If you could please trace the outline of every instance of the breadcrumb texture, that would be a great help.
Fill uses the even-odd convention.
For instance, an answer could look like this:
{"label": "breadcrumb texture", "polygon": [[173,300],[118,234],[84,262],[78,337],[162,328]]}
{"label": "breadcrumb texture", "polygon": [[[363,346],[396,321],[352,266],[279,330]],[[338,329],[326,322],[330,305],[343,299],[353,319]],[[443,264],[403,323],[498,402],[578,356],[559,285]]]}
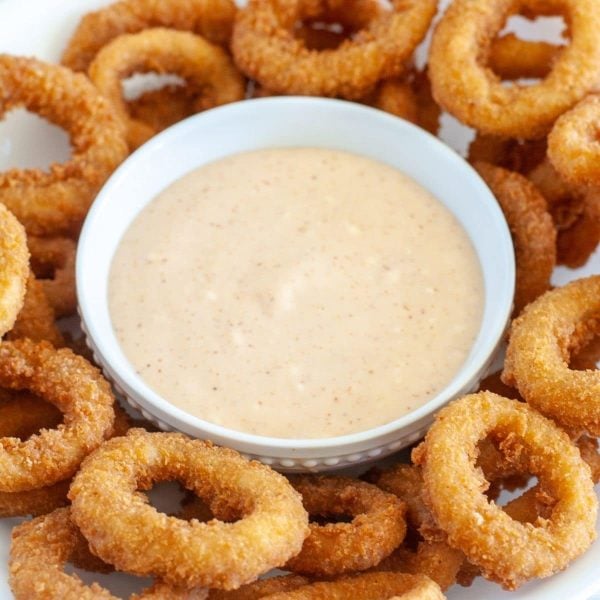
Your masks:
{"label": "breadcrumb texture", "polygon": [[[293,33],[296,23],[337,8],[343,3],[339,0],[250,0],[247,6],[238,12],[232,39],[232,51],[237,65],[245,74],[259,82],[262,86],[275,93],[325,96],[359,99],[371,91],[380,79],[398,76],[406,69],[406,62],[424,37],[437,10],[437,0],[394,0],[391,11],[378,11],[369,23],[350,39],[344,40],[338,48],[326,50],[311,50]],[[346,4],[346,11],[372,10],[372,2],[355,2],[350,7]]]}
{"label": "breadcrumb texture", "polygon": [[[500,583],[507,589],[515,589],[529,579],[546,577],[565,568],[570,562],[587,550],[596,537],[595,528],[598,503],[589,467],[582,459],[579,450],[562,430],[526,404],[501,397],[489,392],[480,392],[455,401],[439,412],[418,452],[413,452],[413,458],[423,469],[424,498],[440,528],[446,533],[449,544],[463,551],[471,563],[479,567],[486,578]],[[491,433],[511,440],[514,451],[526,457],[529,471],[537,476],[543,489],[557,501],[548,519],[538,518],[535,523],[522,523],[514,519],[485,495],[486,483],[482,471],[476,467],[478,442]]]}
{"label": "breadcrumb texture", "polygon": [[572,109],[561,116],[554,125],[548,137],[548,155],[552,163],[563,178],[571,184],[600,186],[600,95],[591,95],[583,100]]}
{"label": "breadcrumb texture", "polygon": [[121,124],[113,115],[109,105],[86,77],[61,66],[49,64],[36,59],[0,54],[0,118],[14,108],[23,107],[64,129],[69,135],[73,154],[66,163],[53,163],[48,170],[14,168],[0,173],[0,201],[10,209],[24,226],[28,234],[41,235],[76,234],[94,197],[107,178],[128,154]]}
{"label": "breadcrumb texture", "polygon": [[556,231],[551,216],[547,210],[545,199],[532,183],[522,175],[490,164],[478,162],[474,166],[490,188],[503,212],[512,235],[516,258],[516,284],[514,304],[514,314],[519,314],[523,308],[550,288],[550,281],[556,262]]}
{"label": "breadcrumb texture", "polygon": [[0,203],[0,338],[12,328],[22,307],[26,290],[26,283],[29,272],[29,253],[27,247],[25,230],[16,218],[4,205]]}
{"label": "breadcrumb texture", "polygon": [[226,52],[221,48],[190,32],[161,28],[155,28],[132,34],[124,34],[115,39],[101,49],[87,71],[93,83],[111,103],[126,129],[129,147],[132,151],[158,132],[148,124],[131,117],[127,103],[123,96],[122,81],[135,73],[151,72],[175,74],[185,80],[184,94],[195,93],[195,112],[244,99],[246,88],[245,81]]}
{"label": "breadcrumb texture", "polygon": [[31,269],[43,286],[48,299],[55,312],[57,318],[69,316],[75,313],[77,305],[75,286],[75,261],[76,245],[74,241],[65,237],[57,237],[45,238],[33,236],[28,236],[27,243],[31,256]]}
{"label": "breadcrumb texture", "polygon": [[[70,561],[84,569],[108,572],[112,570],[110,566],[105,565],[90,553],[87,542],[73,523],[68,508],[63,508],[44,516],[22,524],[13,529],[9,563],[9,583],[17,600],[120,600],[97,583],[87,585],[75,574],[64,573],[65,564]],[[172,587],[162,582],[156,582],[141,593],[130,596],[130,600],[206,600],[207,590],[190,590]]]}
{"label": "breadcrumb texture", "polygon": [[291,478],[291,483],[302,496],[304,506],[310,516],[328,518],[351,516],[353,521],[346,523],[310,523],[310,536],[305,541],[301,552],[285,564],[285,569],[302,574],[317,576],[332,576],[365,570],[376,565],[402,543],[406,534],[405,505],[396,496],[368,483],[344,477],[306,475]]}
{"label": "breadcrumb texture", "polygon": [[[488,66],[487,61],[492,42],[503,27],[508,17],[531,3],[514,0],[454,0],[434,31],[429,57],[429,69],[434,97],[442,107],[464,123],[484,133],[505,137],[530,139],[542,137],[549,132],[555,120],[594,89],[600,77],[600,14],[596,0],[561,0],[551,2],[550,8],[561,13],[569,25],[571,41],[556,58],[548,75],[539,82],[529,86],[519,84],[503,85],[502,79]],[[538,8],[538,3],[533,3],[534,10]]]}
{"label": "breadcrumb texture", "polygon": [[[299,495],[282,475],[259,463],[242,458],[237,452],[175,433],[153,433],[133,428],[126,437],[109,440],[85,460],[71,487],[72,515],[96,555],[120,569],[136,574],[157,576],[174,585],[210,587],[221,589],[234,589],[252,581],[272,568],[280,566],[299,551],[308,532],[308,517]],[[213,514],[230,522],[215,519],[208,522],[187,521],[158,512],[149,504],[146,496],[136,491],[151,488],[155,481],[177,480],[207,502]]]}
{"label": "breadcrumb texture", "polygon": [[444,596],[438,585],[426,576],[402,573],[382,572],[373,572],[352,577],[347,577],[329,582],[321,582],[302,587],[290,592],[283,592],[269,596],[269,600],[346,600],[350,599],[357,600],[412,600],[443,600]]}
{"label": "breadcrumb texture", "polygon": [[12,342],[0,342],[0,387],[16,390],[28,390],[57,407],[64,414],[64,421],[54,429],[44,429],[23,442],[20,438],[6,437],[0,439],[0,492],[20,492],[49,486],[73,476],[84,457],[100,445],[112,431],[114,416],[112,391],[100,372],[83,358],[66,349],[57,350],[47,342],[36,342],[25,339]]}
{"label": "breadcrumb texture", "polygon": [[75,71],[86,72],[99,50],[120,35],[136,33],[148,28],[161,27],[195,33],[214,43],[226,45],[229,41],[237,8],[231,0],[121,0],[97,11],[87,13],[80,22],[62,55],[62,64]]}
{"label": "breadcrumb texture", "polygon": [[573,430],[582,429],[594,435],[600,435],[600,372],[596,369],[576,370],[569,367],[571,353],[575,353],[600,331],[600,276],[592,276],[571,282],[563,287],[549,291],[527,307],[521,316],[512,323],[502,379],[507,383],[516,387],[529,404],[562,426]]}

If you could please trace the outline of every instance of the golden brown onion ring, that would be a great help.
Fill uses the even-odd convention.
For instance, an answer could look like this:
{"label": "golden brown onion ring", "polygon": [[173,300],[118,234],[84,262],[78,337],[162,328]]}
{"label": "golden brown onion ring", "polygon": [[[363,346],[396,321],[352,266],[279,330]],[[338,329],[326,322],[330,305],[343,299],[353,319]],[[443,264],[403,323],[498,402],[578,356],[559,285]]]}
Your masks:
{"label": "golden brown onion ring", "polygon": [[550,160],[563,179],[571,184],[578,185],[600,186],[600,95],[591,95],[583,100],[573,108],[558,118],[548,137],[548,155]]}
{"label": "golden brown onion ring", "polygon": [[173,85],[168,85],[159,89],[146,91],[136,98],[127,101],[127,109],[132,119],[148,124],[154,131],[159,132],[192,115],[196,112],[193,95],[187,86]]}
{"label": "golden brown onion ring", "polygon": [[56,428],[62,421],[63,417],[61,412],[55,406],[28,392],[15,392],[0,388],[0,437],[14,437],[25,439],[36,433],[43,428]]}
{"label": "golden brown onion ring", "polygon": [[0,338],[12,328],[23,305],[26,289],[26,284],[29,273],[29,254],[27,248],[25,231],[23,227],[8,209],[0,203]]}
{"label": "golden brown onion ring", "polygon": [[[425,499],[441,529],[445,531],[450,545],[463,551],[471,563],[480,567],[485,577],[498,582],[508,589],[514,589],[531,578],[548,576],[564,568],[589,547],[595,537],[595,524],[598,500],[595,494],[589,468],[565,433],[526,404],[506,399],[488,392],[480,392],[455,401],[439,412],[423,443],[413,454],[413,460],[423,468]],[[535,528],[514,520],[498,506],[490,502],[482,490],[483,474],[475,465],[477,443],[492,433],[501,437],[511,436],[517,439],[526,451],[528,470],[539,478],[541,486],[558,500],[549,519]]]}
{"label": "golden brown onion ring", "polygon": [[518,315],[524,307],[550,288],[550,281],[556,262],[556,231],[551,217],[546,208],[546,200],[529,180],[521,175],[487,163],[477,162],[474,166],[487,184],[498,201],[510,229],[515,248],[516,262],[516,281],[514,305],[514,314]]}
{"label": "golden brown onion ring", "polygon": [[133,150],[158,132],[149,124],[131,118],[126,101],[123,97],[121,81],[133,74],[140,72],[154,72],[175,74],[186,80],[186,93],[195,92],[196,96],[194,103],[195,112],[243,99],[245,95],[245,82],[228,55],[222,48],[211,44],[199,36],[186,32],[154,27],[135,34],[125,34],[116,38],[100,50],[90,66],[88,72],[91,80],[98,89],[111,103],[126,129],[129,147]]}
{"label": "golden brown onion ring", "polygon": [[438,133],[440,122],[441,110],[432,97],[427,71],[414,71],[404,77],[383,80],[374,91],[361,101],[389,113],[407,120],[425,129],[434,135]]}
{"label": "golden brown onion ring", "polygon": [[[8,423],[13,423],[12,432],[4,427],[4,421],[0,427],[0,436],[5,437],[18,437],[23,439],[36,433],[41,429],[54,429],[62,422],[62,415],[54,406],[39,399],[21,394],[8,403],[0,402],[0,419],[7,417]],[[49,486],[38,489],[19,492],[0,492],[0,517],[35,516],[46,514],[69,503],[67,495],[71,484],[71,478]],[[131,421],[126,413],[115,403],[115,418],[111,438],[126,434],[131,425]],[[98,564],[90,565],[91,561],[87,560],[87,564],[76,563],[81,567],[92,571],[97,570]],[[102,562],[97,559],[96,563]]]}
{"label": "golden brown onion ring", "polygon": [[544,157],[542,161],[526,175],[539,190],[547,201],[548,209],[551,214],[559,235],[573,226],[583,212],[584,194],[568,185],[561,178],[548,159]]}
{"label": "golden brown onion ring", "polygon": [[[351,15],[355,8],[348,8],[348,0],[293,0],[289,3],[278,0],[252,0],[238,13],[232,39],[232,49],[237,65],[250,77],[272,92],[286,94],[337,96],[357,100],[372,90],[380,79],[398,76],[405,70],[405,63],[426,34],[437,7],[436,0],[393,0],[392,9],[376,16],[350,40],[344,42],[336,49],[319,51],[310,50],[294,34],[295,24],[308,18],[314,18],[342,4]],[[373,3],[355,0],[356,5]]]}
{"label": "golden brown onion ring", "polygon": [[382,571],[391,571],[425,575],[438,584],[443,592],[457,582],[457,577],[465,562],[465,556],[461,551],[450,547],[445,541],[420,541],[415,552],[402,545],[378,565],[376,569]]}
{"label": "golden brown onion ring", "polygon": [[[261,574],[285,562],[299,551],[308,532],[308,518],[299,495],[283,477],[262,464],[245,460],[237,452],[173,433],[151,433],[133,428],[126,437],[110,439],[88,458],[75,478],[70,491],[73,518],[89,542],[93,553],[118,568],[136,574],[153,574],[174,585],[214,587],[220,589],[234,589],[257,578]],[[154,481],[178,480],[207,502],[214,514],[232,513],[240,519],[234,523],[186,521],[157,512],[137,490],[149,488]]]}
{"label": "golden brown onion ring", "polygon": [[405,78],[395,78],[382,81],[377,87],[373,94],[370,95],[362,101],[374,107],[416,124],[418,123],[418,103],[416,95],[409,81]]}
{"label": "golden brown onion ring", "polygon": [[535,408],[566,428],[586,430],[594,435],[600,435],[600,373],[596,370],[575,371],[569,367],[569,359],[572,351],[586,342],[590,334],[597,332],[600,309],[600,275],[577,280],[548,292],[534,302],[512,323],[502,379],[508,384],[517,388],[525,400]]}
{"label": "golden brown onion ring", "polygon": [[492,43],[490,54],[490,68],[504,80],[511,80],[523,78],[541,79],[546,77],[552,69],[554,63],[565,46],[557,45],[542,41],[532,41],[519,39],[514,33],[509,33],[495,39]]}
{"label": "golden brown onion ring", "polygon": [[272,577],[254,582],[241,587],[236,590],[228,591],[214,590],[210,591],[207,600],[258,600],[262,598],[268,598],[273,594],[291,591],[303,586],[307,585],[311,582],[307,578],[297,575],[288,575],[284,576]]}
{"label": "golden brown onion ring", "polygon": [[76,245],[74,241],[68,238],[62,237],[45,238],[33,236],[29,236],[27,242],[31,256],[31,269],[43,286],[47,297],[55,312],[57,318],[69,316],[75,313],[77,305],[75,287],[75,259]]}
{"label": "golden brown onion ring", "polygon": [[70,478],[49,486],[23,492],[0,492],[0,517],[4,518],[22,516],[40,516],[51,512],[68,504],[68,499],[67,495],[71,482]]}
{"label": "golden brown onion ring", "polygon": [[28,390],[56,406],[64,414],[64,422],[55,429],[45,429],[24,441],[14,438],[3,438],[0,453],[0,492],[20,492],[52,485],[74,475],[84,457],[101,444],[111,431],[114,419],[113,396],[108,383],[104,380],[99,371],[82,358],[65,349],[57,350],[45,342],[34,342],[25,339],[12,342],[0,342],[0,387],[16,390]]}
{"label": "golden brown onion ring", "polygon": [[529,176],[529,173],[545,160],[547,148],[546,139],[534,140],[519,140],[482,134],[478,132],[468,148],[468,160],[472,163],[481,161]]}
{"label": "golden brown onion ring", "polygon": [[529,173],[528,177],[544,195],[558,231],[557,242],[557,263],[573,268],[581,267],[585,264],[600,242],[600,191],[594,187],[568,185],[561,177],[547,158]]}
{"label": "golden brown onion ring", "polygon": [[396,496],[368,483],[344,477],[306,475],[291,478],[292,485],[302,496],[303,504],[309,515],[326,518],[347,516],[352,518],[351,522],[327,523],[323,524],[311,523],[309,535],[304,542],[301,552],[286,563],[285,570],[312,576],[334,576],[368,569],[376,565],[400,545],[406,535],[405,506]]}
{"label": "golden brown onion ring", "polygon": [[147,28],[160,27],[191,32],[202,36],[211,42],[224,45],[229,42],[236,12],[235,4],[230,0],[168,0],[122,0],[93,12],[86,14],[79,23],[62,56],[62,64],[76,71],[86,72],[99,50],[119,35],[139,32]]}
{"label": "golden brown onion ring", "polygon": [[[515,10],[532,4],[529,0],[454,0],[435,29],[429,56],[429,67],[434,97],[449,112],[466,124],[486,133],[503,137],[532,139],[541,137],[549,132],[555,120],[593,90],[600,79],[600,40],[596,33],[600,28],[600,15],[595,0],[551,0],[542,7],[547,10],[555,9],[564,15],[570,27],[571,41],[556,59],[548,76],[539,82],[529,86],[514,84],[506,87],[499,77],[480,60],[507,19]],[[537,11],[539,3],[533,2],[532,8]]]}
{"label": "golden brown onion ring", "polygon": [[593,188],[583,193],[583,205],[581,213],[569,228],[559,233],[557,241],[557,262],[572,268],[578,268],[585,264],[600,242],[600,189]]}
{"label": "golden brown onion ring", "polygon": [[385,11],[383,4],[375,0],[349,0],[332,2],[320,10],[318,2],[313,3],[313,9],[308,9],[307,17],[294,26],[294,35],[303,42],[306,48],[310,50],[331,50],[337,48],[345,41],[349,40],[360,30],[368,26],[369,22]]}
{"label": "golden brown onion ring", "polygon": [[[25,392],[10,392],[6,390],[0,390],[0,438],[11,437],[23,440],[37,433],[42,429],[54,429],[62,422],[62,413],[53,405]],[[0,517],[4,518],[9,517],[31,515],[35,516],[47,513],[59,507],[67,504],[67,493],[71,481],[64,481],[49,487],[23,492],[0,492]]]}
{"label": "golden brown onion ring", "polygon": [[73,73],[66,68],[42,62],[36,59],[19,57],[2,54],[0,58],[0,117],[14,108],[23,107],[65,129],[70,137],[72,156],[67,162],[50,166],[49,171],[13,168],[0,174],[0,201],[10,209],[24,226],[30,235],[71,235],[77,232],[96,194],[106,179],[128,154],[120,123],[113,116],[109,105],[85,76]]}
{"label": "golden brown onion ring", "polygon": [[31,274],[28,279],[26,292],[22,308],[13,327],[5,336],[5,340],[15,340],[25,338],[35,341],[47,341],[57,348],[65,346],[65,340],[55,324],[55,313],[46,294],[43,284]]}
{"label": "golden brown onion ring", "polygon": [[[70,562],[89,570],[95,569],[101,572],[110,572],[113,568],[103,564],[89,552],[88,544],[70,518],[70,509],[62,508],[53,512],[22,524],[13,530],[9,561],[9,582],[16,600],[44,600],[51,598],[66,600],[120,600],[96,583],[86,586],[77,575],[64,573],[66,563]],[[130,600],[188,600],[192,597],[196,600],[205,600],[208,591],[181,589],[170,587],[160,581],[140,594],[131,595]]]}
{"label": "golden brown onion ring", "polygon": [[403,463],[399,463],[383,471],[376,468],[366,474],[367,479],[385,491],[394,494],[407,505],[407,515],[408,524],[426,539],[431,540],[440,539],[444,537],[439,535],[439,529],[434,522],[429,509],[425,504],[422,497],[423,482],[420,470],[412,465]]}
{"label": "golden brown onion ring", "polygon": [[329,582],[321,582],[301,587],[292,591],[279,593],[268,596],[269,600],[344,600],[348,599],[357,600],[398,600],[402,599],[437,600],[443,600],[444,596],[436,583],[424,575],[388,572],[373,572],[350,577],[345,577]]}

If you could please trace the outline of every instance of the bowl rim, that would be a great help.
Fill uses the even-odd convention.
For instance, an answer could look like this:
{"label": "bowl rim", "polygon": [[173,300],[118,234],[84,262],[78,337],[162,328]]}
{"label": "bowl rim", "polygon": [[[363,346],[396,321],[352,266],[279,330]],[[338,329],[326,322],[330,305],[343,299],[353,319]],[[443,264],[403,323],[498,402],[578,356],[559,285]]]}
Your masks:
{"label": "bowl rim", "polygon": [[[192,428],[213,439],[226,439],[260,454],[267,448],[271,450],[298,452],[364,446],[367,442],[388,437],[393,433],[405,430],[429,417],[469,384],[470,380],[486,366],[485,360],[466,369],[466,360],[452,380],[434,397],[416,409],[390,422],[357,432],[327,438],[281,438],[247,433],[206,421],[179,408],[161,396],[134,373],[125,373],[106,357],[103,347],[104,332],[96,326],[88,301],[89,292],[82,283],[87,256],[95,250],[88,247],[96,216],[102,209],[119,179],[130,170],[134,171],[145,155],[152,152],[159,146],[166,147],[188,128],[195,128],[220,114],[241,110],[271,110],[272,105],[286,105],[304,110],[308,107],[347,111],[355,118],[375,118],[386,122],[389,127],[408,128],[413,136],[420,136],[439,153],[438,159],[447,163],[460,174],[470,177],[490,210],[497,213],[503,240],[504,260],[509,287],[501,304],[498,298],[485,298],[484,307],[491,301],[497,304],[494,325],[486,337],[486,356],[489,361],[500,344],[512,311],[516,269],[512,239],[503,214],[492,193],[477,172],[451,148],[430,133],[405,120],[371,107],[344,100],[297,96],[286,96],[251,99],[232,103],[205,111],[181,121],[160,133],[134,152],[119,166],[102,187],[88,213],[81,231],[76,257],[76,285],[79,310],[86,336],[91,339],[94,352],[99,355],[102,368],[109,371],[116,387],[131,389],[137,397],[134,402],[158,419],[149,405],[169,417],[161,417],[169,426],[188,430]],[[479,251],[475,248],[483,272],[484,268]],[[157,191],[144,206],[156,196]],[[479,335],[484,324],[482,319]]]}

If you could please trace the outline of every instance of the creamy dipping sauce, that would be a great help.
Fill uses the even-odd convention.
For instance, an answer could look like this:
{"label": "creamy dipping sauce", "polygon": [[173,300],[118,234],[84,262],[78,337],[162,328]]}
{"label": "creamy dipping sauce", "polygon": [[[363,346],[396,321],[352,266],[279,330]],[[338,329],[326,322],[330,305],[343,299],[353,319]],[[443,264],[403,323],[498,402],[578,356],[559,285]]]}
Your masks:
{"label": "creamy dipping sauce", "polygon": [[464,229],[440,202],[410,178],[391,167],[357,155],[325,149],[295,148],[255,151],[231,156],[192,171],[162,192],[138,215],[121,241],[110,269],[109,302],[113,324],[124,353],[141,377],[162,397],[189,413],[216,424],[247,433],[287,438],[312,438],[338,436],[385,424],[423,405],[450,382],[467,357],[481,325],[484,294],[479,261]]}

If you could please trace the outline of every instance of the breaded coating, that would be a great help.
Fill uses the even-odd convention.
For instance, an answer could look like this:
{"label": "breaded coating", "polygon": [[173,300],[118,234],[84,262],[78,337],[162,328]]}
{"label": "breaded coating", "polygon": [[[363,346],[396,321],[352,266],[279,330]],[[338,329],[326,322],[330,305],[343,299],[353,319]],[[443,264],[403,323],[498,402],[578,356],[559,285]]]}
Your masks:
{"label": "breaded coating", "polygon": [[23,227],[15,217],[4,205],[0,203],[0,338],[12,328],[23,305],[26,289],[26,284],[29,273],[29,253],[27,248],[25,231]]}
{"label": "breaded coating", "polygon": [[307,475],[290,478],[292,485],[302,496],[304,506],[310,516],[327,518],[352,517],[352,522],[310,523],[310,532],[299,554],[286,563],[285,570],[312,576],[333,576],[365,570],[376,565],[402,543],[406,534],[405,505],[393,494],[388,493],[369,483],[345,477]]}
{"label": "breaded coating", "polygon": [[[264,465],[244,459],[237,452],[174,433],[151,433],[133,428],[127,436],[109,440],[87,458],[75,478],[70,491],[73,518],[90,544],[93,553],[118,568],[135,574],[156,576],[174,585],[213,587],[221,589],[234,589],[257,578],[261,574],[284,563],[299,551],[308,532],[308,516],[302,505],[301,498],[284,477]],[[229,512],[240,520],[226,523],[215,520],[205,523],[184,520],[158,513],[137,490],[149,489],[155,481],[177,480],[206,501],[214,515],[221,516]]]}
{"label": "breaded coating", "polygon": [[597,369],[581,371],[569,368],[570,354],[585,344],[598,330],[598,321],[600,314],[600,276],[593,276],[576,280],[562,287],[547,292],[527,307],[520,317],[512,323],[502,379],[508,384],[516,387],[529,404],[567,429],[584,430],[594,435],[600,435],[600,373]]}
{"label": "breaded coating", "polygon": [[524,307],[550,288],[550,281],[556,262],[556,231],[551,217],[546,207],[546,202],[542,195],[528,179],[521,175],[490,164],[478,162],[474,166],[490,188],[503,212],[512,235],[516,258],[516,278],[514,308],[514,314],[518,315]]}

